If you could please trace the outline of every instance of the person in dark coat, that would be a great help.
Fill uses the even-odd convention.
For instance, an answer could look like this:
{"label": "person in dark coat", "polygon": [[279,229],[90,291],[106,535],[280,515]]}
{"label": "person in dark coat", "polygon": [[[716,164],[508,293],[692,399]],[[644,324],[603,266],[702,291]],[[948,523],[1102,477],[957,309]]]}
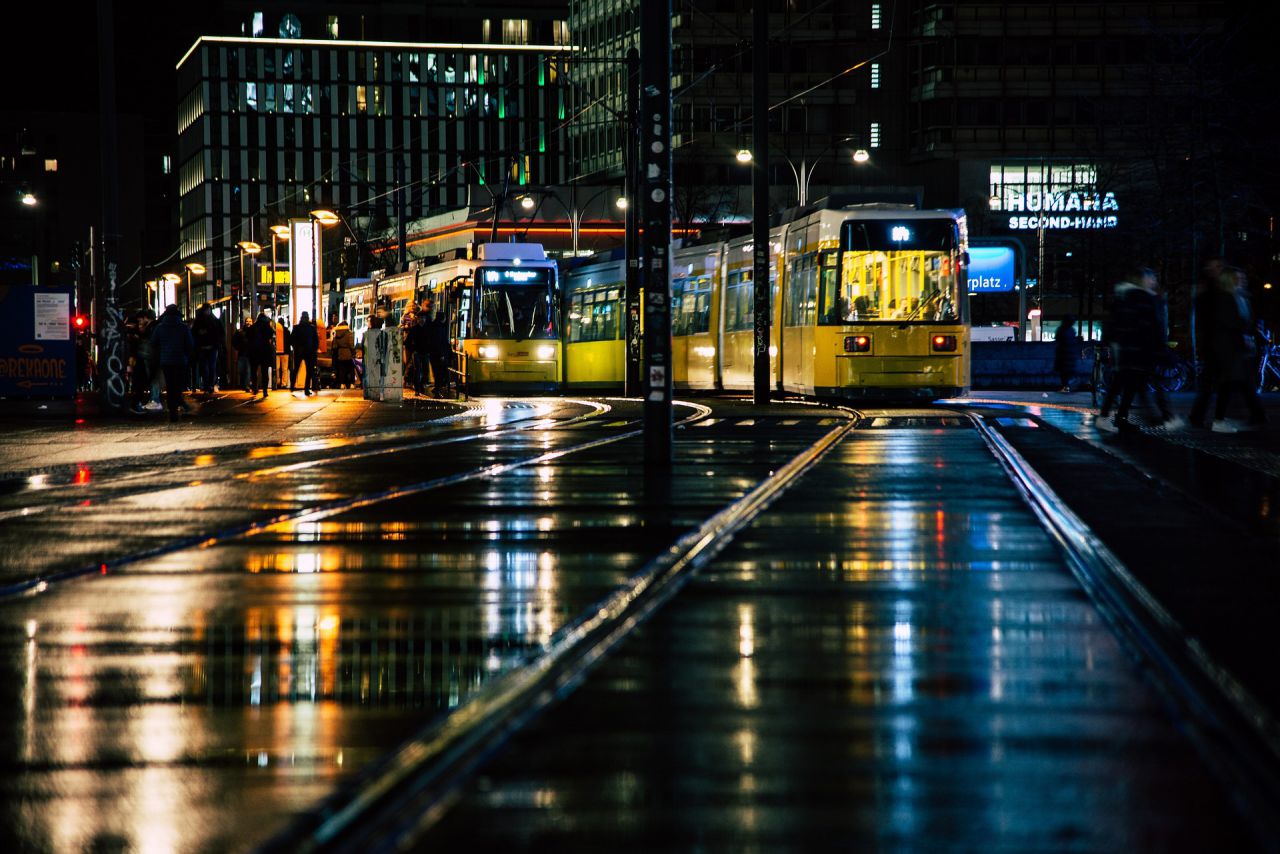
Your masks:
{"label": "person in dark coat", "polygon": [[285,319],[282,315],[278,318],[275,341],[276,359],[274,386],[278,389],[284,389],[286,380],[291,376],[292,368],[292,357],[290,341],[290,332]]}
{"label": "person in dark coat", "polygon": [[1069,314],[1063,318],[1056,331],[1055,342],[1054,368],[1061,381],[1060,392],[1067,393],[1071,391],[1071,381],[1075,373],[1076,363],[1080,354],[1079,338],[1075,329],[1076,318]]}
{"label": "person in dark coat", "polygon": [[151,342],[156,352],[156,358],[164,377],[167,390],[167,401],[170,421],[177,421],[179,410],[186,408],[182,395],[185,382],[185,375],[194,351],[194,339],[191,331],[183,320],[177,305],[169,305],[152,331]]}
{"label": "person in dark coat", "polygon": [[1214,416],[1210,429],[1214,432],[1237,432],[1237,428],[1225,420],[1232,392],[1238,392],[1244,397],[1250,413],[1250,425],[1257,426],[1265,423],[1265,413],[1257,397],[1254,385],[1254,357],[1256,350],[1250,310],[1247,300],[1243,273],[1215,259],[1207,264],[1205,282],[1194,303],[1196,352],[1200,363],[1199,386],[1189,415],[1192,426],[1203,427],[1210,397],[1217,394]]}
{"label": "person in dark coat", "polygon": [[336,382],[339,388],[355,387],[355,373],[354,369],[355,347],[354,335],[348,323],[344,320],[338,320],[332,326],[332,335],[330,347],[332,355]]}
{"label": "person in dark coat", "polygon": [[[1172,412],[1162,388],[1150,382],[1155,369],[1168,348],[1163,305],[1156,291],[1157,281],[1155,273],[1147,268],[1139,268],[1116,286],[1115,297],[1104,331],[1104,342],[1110,346],[1114,369],[1114,381],[1109,388],[1095,424],[1101,430],[1125,428],[1129,425],[1128,417],[1133,400],[1139,393],[1145,397],[1150,387],[1163,426],[1170,429],[1181,426],[1182,422]],[[1113,424],[1107,421],[1108,414],[1118,395],[1120,403]]]}
{"label": "person in dark coat", "polygon": [[427,354],[430,361],[434,383],[434,392],[437,397],[443,396],[448,393],[451,379],[448,364],[451,348],[446,320],[440,311],[431,314],[426,324],[426,336]]}
{"label": "person in dark coat", "polygon": [[317,393],[319,389],[317,370],[317,361],[319,346],[318,333],[307,312],[302,312],[292,332],[290,341],[295,357],[294,367],[291,375],[290,390],[295,391],[298,368],[304,366],[306,370],[304,391],[305,395],[311,396],[313,386]]}
{"label": "person in dark coat", "polygon": [[267,397],[270,384],[270,371],[275,360],[276,340],[275,328],[265,313],[260,313],[248,332],[248,348],[251,367],[251,394],[260,391],[263,399]]}
{"label": "person in dark coat", "polygon": [[405,330],[404,343],[412,385],[416,394],[423,395],[425,383],[428,377],[429,356],[427,318],[425,313],[420,312],[413,323]]}
{"label": "person in dark coat", "polygon": [[199,307],[192,324],[192,330],[196,350],[195,354],[196,358],[197,382],[206,395],[211,395],[214,391],[219,353],[223,346],[225,333],[220,320],[213,314],[211,306],[207,303]]}

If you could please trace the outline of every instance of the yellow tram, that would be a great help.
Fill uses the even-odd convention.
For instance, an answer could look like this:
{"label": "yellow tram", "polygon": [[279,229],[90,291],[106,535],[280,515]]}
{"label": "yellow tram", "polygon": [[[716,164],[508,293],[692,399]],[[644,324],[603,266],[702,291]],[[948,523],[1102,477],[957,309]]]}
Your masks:
{"label": "yellow tram", "polygon": [[357,342],[362,342],[373,316],[380,316],[385,325],[399,325],[403,317],[430,302],[433,312],[442,312],[448,324],[453,354],[453,373],[463,389],[472,393],[508,392],[518,393],[558,391],[561,386],[560,298],[558,272],[554,261],[548,260],[541,244],[481,244],[475,258],[460,257],[428,264],[414,262],[408,272],[393,274],[348,288],[343,298],[343,317],[349,321]]}
{"label": "yellow tram", "polygon": [[[931,399],[965,394],[970,382],[966,276],[967,232],[963,212],[878,204],[803,212],[770,231],[771,383],[776,390],[821,397]],[[754,295],[752,241],[749,237],[721,243],[683,247],[673,252],[672,281],[673,380],[677,388],[747,390],[754,386]],[[623,260],[615,259],[574,269],[566,278],[565,380],[569,387],[617,387],[623,380]]]}

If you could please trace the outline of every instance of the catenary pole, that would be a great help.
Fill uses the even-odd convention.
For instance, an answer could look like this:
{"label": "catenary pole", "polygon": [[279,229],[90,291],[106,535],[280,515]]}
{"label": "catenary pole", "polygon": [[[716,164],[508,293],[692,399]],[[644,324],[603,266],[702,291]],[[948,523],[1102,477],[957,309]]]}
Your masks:
{"label": "catenary pole", "polygon": [[642,154],[641,158],[643,227],[641,280],[644,293],[643,383],[645,464],[648,471],[671,466],[673,435],[672,408],[670,279],[672,168],[671,141],[671,0],[641,0],[641,96],[640,101]]}
{"label": "catenary pole", "polygon": [[769,404],[771,375],[769,350],[770,332],[769,295],[770,287],[769,275],[768,130],[767,84],[768,80],[767,0],[753,0],[753,46],[752,59],[753,81],[752,125],[753,137],[753,261],[754,303],[754,404],[761,405]]}

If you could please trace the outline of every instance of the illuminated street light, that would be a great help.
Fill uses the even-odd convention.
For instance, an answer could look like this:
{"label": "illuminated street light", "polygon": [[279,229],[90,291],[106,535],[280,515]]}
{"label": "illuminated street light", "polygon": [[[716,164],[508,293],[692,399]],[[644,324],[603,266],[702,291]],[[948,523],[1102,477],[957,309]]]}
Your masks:
{"label": "illuminated street light", "polygon": [[192,274],[202,275],[206,273],[206,268],[201,264],[197,262],[190,262],[185,265],[186,274],[187,296],[187,306],[188,316],[194,316],[192,309],[192,297],[191,278]]}
{"label": "illuminated street light", "polygon": [[310,211],[310,216],[322,225],[327,226],[335,225],[340,221],[340,217],[335,213],[331,211],[323,209],[319,209]]}
{"label": "illuminated street light", "polygon": [[624,211],[628,209],[629,205],[628,199],[624,196],[620,196],[615,202],[615,206],[620,210]]}
{"label": "illuminated street light", "polygon": [[289,226],[281,224],[270,226],[272,234],[272,264],[271,268],[272,282],[272,306],[278,318],[279,315],[279,290],[277,256],[277,243],[282,240],[288,241],[291,235]]}
{"label": "illuminated street light", "polygon": [[736,153],[736,158],[739,163],[748,163],[752,161],[753,157],[752,152],[747,149],[741,149]]}
{"label": "illuminated street light", "polygon": [[[244,273],[244,258],[246,254],[255,256],[262,251],[261,245],[252,241],[239,241],[236,245],[240,251],[240,297],[236,299],[235,314],[232,319],[234,324],[238,322],[243,322],[242,308],[239,299],[244,297],[247,291]],[[256,295],[256,284],[255,286],[255,297]]]}
{"label": "illuminated street light", "polygon": [[856,163],[865,163],[869,161],[870,157],[869,152],[865,149],[860,149],[854,150],[853,157],[853,161]]}
{"label": "illuminated street light", "polygon": [[526,210],[532,210],[535,206],[535,200],[530,196],[526,195],[521,200],[521,206]]}
{"label": "illuminated street light", "polygon": [[22,195],[21,200],[22,204],[29,206],[33,206],[37,205],[38,201],[35,195],[29,192],[27,192]]}

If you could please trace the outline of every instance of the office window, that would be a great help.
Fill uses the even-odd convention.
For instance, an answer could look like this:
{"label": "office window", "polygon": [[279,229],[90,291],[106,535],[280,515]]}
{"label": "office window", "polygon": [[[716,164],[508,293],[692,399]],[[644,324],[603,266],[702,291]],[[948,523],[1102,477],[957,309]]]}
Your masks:
{"label": "office window", "polygon": [[252,30],[251,35],[255,38],[263,37],[265,28],[264,23],[264,13],[260,12],[254,12],[252,16]]}
{"label": "office window", "polygon": [[880,29],[882,22],[882,16],[881,14],[882,4],[878,3],[871,3],[871,29]]}
{"label": "office window", "polygon": [[[171,174],[171,156],[166,154],[162,156],[162,173],[166,175]],[[55,172],[56,170],[56,161],[52,161],[55,163]]]}
{"label": "office window", "polygon": [[337,15],[329,15],[327,21],[327,31],[331,39],[339,39],[339,20]]}
{"label": "office window", "polygon": [[880,147],[881,138],[879,122],[871,122],[869,130],[869,147],[874,148]]}
{"label": "office window", "polygon": [[881,84],[880,67],[880,63],[872,63],[870,67],[870,87],[873,89],[879,89]]}
{"label": "office window", "polygon": [[56,159],[45,159],[44,164],[44,171],[49,172],[58,172],[58,163]]}

